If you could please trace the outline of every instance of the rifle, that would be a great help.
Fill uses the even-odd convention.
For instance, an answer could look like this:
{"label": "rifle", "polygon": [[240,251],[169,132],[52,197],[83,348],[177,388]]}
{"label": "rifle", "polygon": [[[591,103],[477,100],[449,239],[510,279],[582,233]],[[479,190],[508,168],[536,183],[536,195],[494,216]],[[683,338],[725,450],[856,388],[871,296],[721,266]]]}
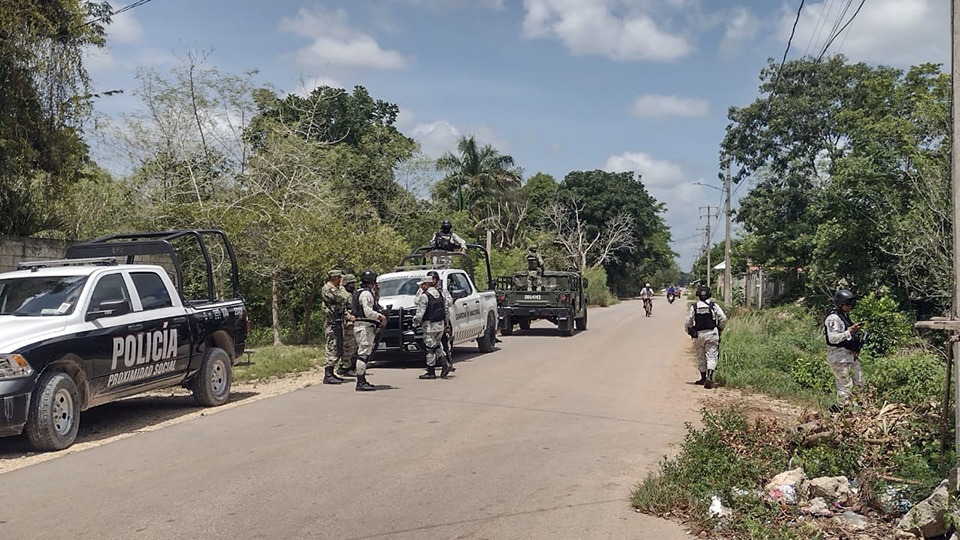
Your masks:
{"label": "rifle", "polygon": [[336,345],[336,352],[338,357],[342,358],[344,353],[343,313],[341,306],[331,306],[332,320],[332,328],[334,332]]}

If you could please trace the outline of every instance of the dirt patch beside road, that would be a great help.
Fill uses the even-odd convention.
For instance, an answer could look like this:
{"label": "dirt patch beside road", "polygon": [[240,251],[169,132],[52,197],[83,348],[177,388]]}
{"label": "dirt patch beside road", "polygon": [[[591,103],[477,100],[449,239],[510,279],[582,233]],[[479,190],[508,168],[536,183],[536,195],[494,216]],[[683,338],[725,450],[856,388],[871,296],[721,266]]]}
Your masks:
{"label": "dirt patch beside road", "polygon": [[0,474],[126,438],[141,433],[153,431],[203,416],[213,414],[262,399],[286,393],[320,383],[323,378],[323,370],[316,368],[310,371],[272,378],[262,381],[233,384],[230,401],[223,406],[208,408],[197,406],[189,391],[180,387],[150,392],[91,409],[82,413],[78,436],[74,445],[62,451],[38,453],[33,450],[24,436],[0,438]]}

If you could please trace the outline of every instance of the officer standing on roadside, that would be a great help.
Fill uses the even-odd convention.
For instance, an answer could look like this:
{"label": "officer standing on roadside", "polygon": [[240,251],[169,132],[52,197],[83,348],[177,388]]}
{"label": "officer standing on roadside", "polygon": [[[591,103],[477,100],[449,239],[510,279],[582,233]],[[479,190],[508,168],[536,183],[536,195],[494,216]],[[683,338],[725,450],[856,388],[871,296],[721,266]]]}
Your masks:
{"label": "officer standing on roadside", "polygon": [[686,331],[695,341],[695,346],[700,374],[700,379],[694,383],[709,389],[713,388],[713,376],[717,366],[719,355],[720,335],[726,323],[726,317],[721,308],[711,298],[711,289],[705,285],[699,287],[696,292],[697,300],[690,308],[686,317],[685,324]]}
{"label": "officer standing on roadside", "polygon": [[337,374],[342,377],[356,377],[355,371],[357,355],[357,343],[355,335],[355,326],[354,321],[355,317],[352,314],[352,296],[356,289],[357,281],[356,277],[352,274],[345,274],[342,280],[342,289],[341,293],[344,299],[345,311],[349,316],[344,319],[343,328],[343,343],[344,351],[341,358],[341,362],[336,371]]}
{"label": "officer standing on roadside", "polygon": [[354,292],[352,298],[352,313],[356,318],[354,330],[358,347],[358,357],[355,371],[357,376],[356,391],[369,391],[376,390],[376,387],[368,383],[365,376],[367,363],[372,354],[377,330],[386,324],[386,317],[376,309],[376,300],[374,296],[374,289],[376,285],[377,274],[372,270],[364,270],[360,276],[361,288]]}
{"label": "officer standing on roadside", "polygon": [[441,340],[444,332],[447,315],[446,299],[436,287],[439,277],[438,272],[432,271],[421,279],[421,292],[416,299],[416,312],[413,319],[413,326],[419,327],[426,355],[427,371],[418,378],[423,379],[436,379],[435,367],[438,359],[442,367],[440,378],[446,378],[450,370],[450,366],[442,348]]}
{"label": "officer standing on roadside", "polygon": [[837,402],[831,406],[830,411],[836,413],[841,411],[849,399],[853,386],[862,387],[864,382],[858,356],[864,344],[864,334],[861,330],[863,323],[853,324],[849,314],[856,302],[856,297],[852,292],[843,289],[836,291],[833,300],[835,307],[825,319],[825,335],[827,346],[827,362],[834,375],[837,392]]}
{"label": "officer standing on roadside", "polygon": [[342,361],[344,353],[344,320],[349,316],[340,285],[342,280],[342,272],[338,269],[332,269],[327,274],[327,281],[321,289],[321,298],[324,308],[325,359],[323,384],[341,384],[344,380],[335,374],[334,370]]}
{"label": "officer standing on roadside", "polygon": [[528,265],[527,274],[527,290],[532,291],[541,289],[542,284],[542,279],[544,268],[544,262],[542,257],[537,251],[537,245],[529,245],[526,261]]}

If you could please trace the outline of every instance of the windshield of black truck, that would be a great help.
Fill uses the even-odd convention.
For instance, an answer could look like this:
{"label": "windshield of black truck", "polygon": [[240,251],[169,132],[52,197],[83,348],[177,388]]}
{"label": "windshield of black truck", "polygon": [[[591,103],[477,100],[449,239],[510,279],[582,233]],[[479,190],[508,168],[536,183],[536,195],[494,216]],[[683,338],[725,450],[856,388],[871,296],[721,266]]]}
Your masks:
{"label": "windshield of black truck", "polygon": [[0,315],[31,316],[59,316],[68,315],[73,312],[80,294],[88,276],[45,276],[4,279],[0,280]]}

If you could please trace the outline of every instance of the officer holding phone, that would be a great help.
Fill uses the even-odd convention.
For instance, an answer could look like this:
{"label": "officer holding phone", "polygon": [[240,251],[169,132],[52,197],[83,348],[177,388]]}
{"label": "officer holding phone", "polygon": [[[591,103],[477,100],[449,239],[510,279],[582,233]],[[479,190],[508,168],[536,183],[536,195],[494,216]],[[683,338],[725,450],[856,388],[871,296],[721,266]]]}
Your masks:
{"label": "officer holding phone", "polygon": [[834,413],[840,412],[849,399],[853,386],[862,387],[864,382],[858,356],[864,345],[865,332],[863,330],[863,323],[854,324],[849,316],[856,302],[855,294],[842,289],[835,292],[833,300],[835,307],[825,320],[825,335],[827,347],[827,362],[834,374],[837,391],[837,401],[829,410]]}

